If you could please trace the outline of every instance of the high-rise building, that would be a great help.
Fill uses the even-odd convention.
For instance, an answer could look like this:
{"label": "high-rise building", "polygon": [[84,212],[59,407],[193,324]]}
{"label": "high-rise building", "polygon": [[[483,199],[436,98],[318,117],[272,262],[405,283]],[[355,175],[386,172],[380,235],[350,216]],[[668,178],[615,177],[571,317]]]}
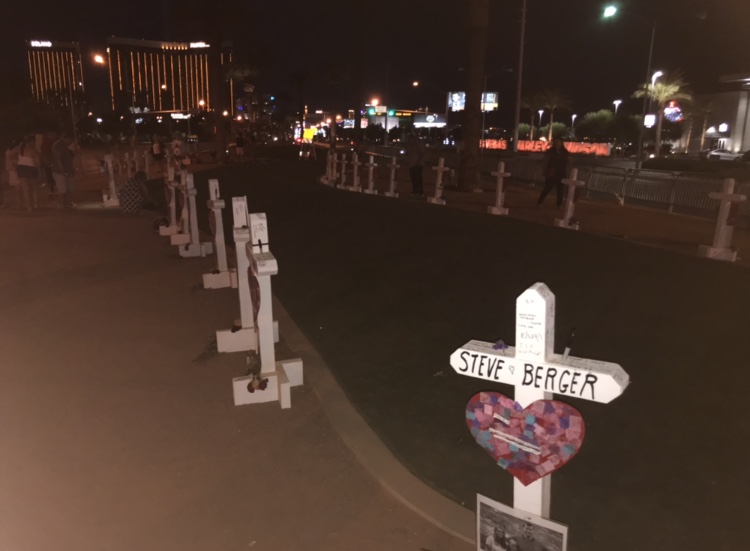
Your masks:
{"label": "high-rise building", "polygon": [[[212,110],[217,102],[212,95],[211,81],[216,71],[222,71],[222,66],[217,66],[209,52],[209,45],[203,42],[167,42],[110,37],[107,48],[112,106],[113,110],[131,110],[137,112],[189,112],[201,110]],[[220,90],[226,96],[221,103],[232,105],[235,99],[232,81]],[[221,53],[221,65],[231,61],[231,52],[227,50]]]}
{"label": "high-rise building", "polygon": [[79,101],[78,94],[84,92],[84,86],[80,50],[78,43],[56,42],[44,40],[29,40],[27,44],[27,54],[32,97],[39,101],[57,106],[69,106]]}

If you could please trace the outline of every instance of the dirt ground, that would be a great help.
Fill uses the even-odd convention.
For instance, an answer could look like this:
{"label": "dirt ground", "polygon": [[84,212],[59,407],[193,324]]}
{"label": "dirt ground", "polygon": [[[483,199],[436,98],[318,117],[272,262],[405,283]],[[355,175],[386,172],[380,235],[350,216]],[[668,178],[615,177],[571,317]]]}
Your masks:
{"label": "dirt ground", "polygon": [[236,408],[232,405],[231,378],[244,372],[242,354],[222,355],[202,364],[194,363],[215,329],[228,326],[238,310],[234,290],[198,291],[200,274],[212,268],[213,259],[180,259],[164,239],[152,233],[150,220],[105,213],[64,213],[47,211],[30,215],[0,215],[0,254],[0,329],[3,357],[0,397],[0,469],[3,491],[0,495],[0,548],[18,551],[164,551],[264,549],[273,550],[468,550],[466,543],[449,536],[395,500],[367,474],[331,426],[314,391],[308,386],[292,390],[293,409],[282,411],[277,403]]}

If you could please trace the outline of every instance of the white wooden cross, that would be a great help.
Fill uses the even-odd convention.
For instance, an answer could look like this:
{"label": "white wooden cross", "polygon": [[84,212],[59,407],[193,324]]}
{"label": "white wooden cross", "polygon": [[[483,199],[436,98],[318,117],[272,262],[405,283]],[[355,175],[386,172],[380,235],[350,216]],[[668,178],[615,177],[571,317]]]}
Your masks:
{"label": "white wooden cross", "polygon": [[346,164],[347,166],[346,154],[342,152],[340,160],[340,186],[342,189],[346,187]]}
{"label": "white wooden cross", "polygon": [[437,166],[433,167],[433,170],[437,171],[435,185],[434,196],[426,198],[430,204],[445,205],[446,203],[445,199],[443,199],[443,173],[450,171],[450,167],[445,167],[444,158],[441,157]]}
{"label": "white wooden cross", "polygon": [[504,203],[505,198],[504,185],[504,179],[510,177],[510,173],[505,172],[505,163],[501,161],[498,163],[497,170],[491,173],[491,175],[496,176],[496,194],[494,206],[489,206],[487,211],[491,214],[500,215],[507,215],[509,211],[508,210]]}
{"label": "white wooden cross", "polygon": [[329,185],[335,187],[338,176],[337,167],[338,169],[338,158],[336,153],[332,150],[332,171],[330,180]]}
{"label": "white wooden cross", "polygon": [[175,179],[172,189],[175,200],[178,192],[181,196],[181,209],[178,222],[177,220],[178,232],[170,235],[170,243],[174,246],[183,246],[189,244],[191,240],[190,236],[189,221],[189,207],[187,197],[187,170],[181,170],[179,177],[180,181],[178,183]]}
{"label": "white wooden cross", "polygon": [[106,208],[110,208],[119,207],[120,205],[119,199],[117,193],[114,175],[113,158],[113,154],[105,154],[104,159],[108,180],[108,189],[102,191],[103,201],[103,206]]}
{"label": "white wooden cross", "polygon": [[181,257],[204,257],[213,252],[213,244],[210,242],[201,242],[197,218],[196,200],[197,192],[194,186],[194,181],[193,174],[186,172],[182,174],[185,178],[185,199],[188,206],[188,229],[189,243],[179,246],[178,250]]}
{"label": "white wooden cross", "polygon": [[226,205],[224,200],[220,198],[219,183],[217,179],[209,179],[208,183],[209,187],[209,194],[210,198],[207,203],[213,221],[214,241],[216,252],[217,265],[215,270],[209,273],[203,274],[203,286],[207,289],[213,289],[230,287],[237,288],[237,274],[236,270],[230,270],[228,267],[222,215],[222,212]]}
{"label": "white wooden cross", "polygon": [[[248,277],[248,270],[250,262],[247,252],[247,247],[251,240],[250,221],[246,197],[232,197],[233,230],[236,258],[239,303],[240,309],[240,319],[235,321],[234,328],[216,331],[217,341],[217,348],[219,352],[235,352],[257,350],[257,345],[253,315],[253,308]],[[278,324],[273,321],[274,342],[278,342]],[[264,243],[268,243],[267,234]]]}
{"label": "white wooden cross", "polygon": [[176,184],[174,180],[174,169],[170,164],[167,171],[167,177],[165,183],[165,190],[169,190],[170,196],[168,205],[169,215],[169,226],[160,226],[159,231],[161,236],[170,236],[178,233],[180,228],[177,223],[176,216],[176,195],[177,193]]}
{"label": "white wooden cross", "polygon": [[567,186],[567,191],[565,201],[564,211],[562,219],[555,219],[554,226],[574,230],[579,230],[580,226],[579,222],[574,217],[575,212],[576,190],[585,186],[585,182],[577,180],[578,171],[575,167],[570,170],[570,177],[562,180],[562,183]]}
{"label": "white wooden cross", "polygon": [[[515,347],[503,347],[496,344],[473,340],[456,350],[450,357],[451,365],[457,373],[494,382],[512,385],[515,390],[515,399],[523,408],[538,400],[550,399],[556,394],[604,403],[608,403],[621,395],[629,383],[629,377],[619,364],[568,356],[569,348],[572,343],[567,343],[565,352],[561,355],[554,352],[555,321],[555,296],[544,283],[536,283],[518,297],[516,303]],[[514,478],[514,507],[545,518],[549,518],[551,481],[549,475],[525,486]]]}
{"label": "white wooden cross", "polygon": [[[249,229],[250,239],[245,245],[244,253],[247,259],[247,263],[258,283],[260,302],[257,315],[256,348],[260,357],[260,379],[267,379],[267,387],[250,392],[248,387],[254,377],[250,375],[233,379],[233,392],[235,405],[261,403],[278,400],[283,408],[291,408],[291,399],[290,388],[302,384],[303,375],[302,371],[303,365],[301,359],[287,360],[276,363],[274,343],[278,341],[278,332],[277,325],[273,320],[271,276],[278,274],[278,263],[269,248],[268,225],[265,213],[254,213],[249,215]],[[248,279],[250,273],[246,272],[239,275],[244,279]]]}
{"label": "white wooden cross", "polygon": [[738,207],[740,203],[746,201],[746,196],[734,193],[735,179],[724,179],[722,192],[709,194],[710,198],[720,201],[713,241],[712,245],[699,245],[699,256],[733,262],[737,260],[737,250],[732,247],[733,228],[732,212]]}
{"label": "white wooden cross", "polygon": [[149,175],[150,167],[150,155],[148,150],[147,150],[143,152],[144,166],[144,170],[147,175]]}
{"label": "white wooden cross", "polygon": [[361,190],[360,180],[359,167],[362,163],[360,163],[358,159],[358,155],[355,151],[352,155],[352,159],[351,164],[353,168],[353,175],[352,177],[353,181],[353,185],[349,189],[352,191],[360,192]]}
{"label": "white wooden cross", "polygon": [[389,174],[389,189],[384,195],[388,197],[394,198],[398,198],[398,192],[396,192],[396,172],[400,165],[398,165],[396,157],[391,157],[391,163],[387,165],[390,171]]}
{"label": "white wooden cross", "polygon": [[374,188],[374,170],[378,165],[374,161],[374,155],[369,155],[369,161],[364,165],[368,168],[367,177],[367,187],[364,191],[364,193],[372,195],[376,195],[379,193]]}
{"label": "white wooden cross", "polygon": [[129,179],[133,178],[133,168],[131,164],[129,152],[125,152],[124,155],[127,177]]}

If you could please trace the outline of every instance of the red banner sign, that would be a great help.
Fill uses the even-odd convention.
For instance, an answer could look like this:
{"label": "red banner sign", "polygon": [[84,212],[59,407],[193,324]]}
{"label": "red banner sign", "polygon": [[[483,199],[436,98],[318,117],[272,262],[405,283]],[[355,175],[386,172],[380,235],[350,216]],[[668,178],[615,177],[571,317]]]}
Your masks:
{"label": "red banner sign", "polygon": [[[565,147],[570,153],[577,154],[584,154],[602,156],[610,156],[610,144],[604,143],[565,142]],[[535,152],[543,152],[547,150],[550,142],[538,140],[540,141],[518,140],[518,151]],[[508,141],[502,140],[485,140],[481,142],[481,147],[488,149],[508,150]]]}

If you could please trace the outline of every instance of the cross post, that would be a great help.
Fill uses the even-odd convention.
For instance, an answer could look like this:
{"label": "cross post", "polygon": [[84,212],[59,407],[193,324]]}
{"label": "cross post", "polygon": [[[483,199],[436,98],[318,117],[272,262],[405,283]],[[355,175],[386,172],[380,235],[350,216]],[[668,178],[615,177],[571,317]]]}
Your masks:
{"label": "cross post", "polygon": [[500,215],[507,215],[509,211],[508,210],[504,203],[505,199],[504,180],[505,178],[510,177],[510,173],[505,172],[505,163],[501,161],[498,163],[497,170],[490,174],[496,177],[496,193],[494,206],[489,206],[487,211],[491,214]]}
{"label": "cross post", "polygon": [[210,198],[207,203],[211,220],[217,259],[216,269],[210,273],[203,274],[203,284],[205,289],[213,289],[231,287],[237,287],[237,274],[235,270],[229,270],[228,266],[224,233],[222,212],[226,205],[224,200],[220,198],[219,183],[217,179],[210,179],[208,183],[209,185],[209,194]]}
{"label": "cross post", "polygon": [[367,187],[364,191],[364,193],[372,195],[377,195],[378,192],[374,189],[374,170],[378,165],[374,161],[374,155],[369,155],[369,161],[364,165],[368,168],[367,177]]}
{"label": "cross post", "polygon": [[112,154],[105,154],[104,160],[108,177],[108,189],[102,192],[103,198],[103,206],[106,208],[110,208],[119,207],[120,203],[117,194],[114,175],[113,156]]}
{"label": "cross post", "polygon": [[358,155],[355,151],[352,155],[352,159],[351,163],[353,168],[353,184],[350,190],[353,191],[361,191],[359,168],[361,164],[358,159]]}
{"label": "cross post", "polygon": [[577,189],[585,187],[585,182],[577,180],[578,172],[577,168],[571,168],[569,178],[561,180],[567,188],[563,217],[562,219],[555,219],[554,226],[569,229],[576,230],[580,230],[580,223],[574,218],[575,209],[575,205],[577,198]]}
{"label": "cross post", "polygon": [[160,226],[159,230],[160,236],[170,236],[178,233],[179,229],[176,219],[176,186],[174,180],[174,169],[172,166],[168,166],[167,173],[167,177],[164,183],[165,194],[169,193],[168,205],[169,215],[169,226]]}
{"label": "cross post", "polygon": [[340,175],[340,186],[342,189],[345,188],[346,180],[346,168],[347,162],[345,153],[341,154],[340,166],[341,170]]}
{"label": "cross post", "polygon": [[389,189],[384,195],[388,197],[394,198],[398,198],[398,193],[396,190],[396,172],[400,165],[398,165],[396,157],[391,157],[391,162],[388,166],[389,170]]}
{"label": "cross post", "polygon": [[435,185],[434,196],[426,198],[428,203],[440,205],[445,205],[446,201],[443,197],[443,173],[450,171],[450,168],[445,166],[444,158],[441,157],[438,162],[437,166],[433,167],[433,170],[437,171]]}
{"label": "cross post", "polygon": [[736,261],[738,251],[732,245],[734,216],[733,215],[740,203],[746,201],[746,196],[734,193],[735,185],[735,179],[728,178],[723,181],[723,192],[709,194],[710,199],[720,200],[712,246],[699,245],[699,256],[732,262]]}

